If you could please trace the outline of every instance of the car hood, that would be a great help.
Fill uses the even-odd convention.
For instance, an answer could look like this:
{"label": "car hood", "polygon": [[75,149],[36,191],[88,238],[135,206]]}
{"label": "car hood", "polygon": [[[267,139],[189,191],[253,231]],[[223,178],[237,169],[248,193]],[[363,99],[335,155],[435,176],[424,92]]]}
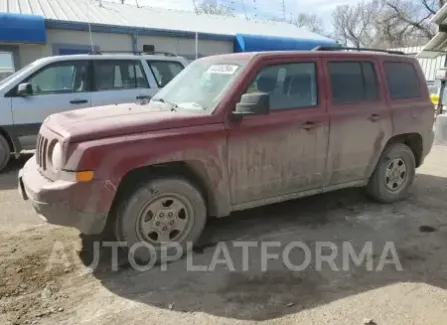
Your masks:
{"label": "car hood", "polygon": [[131,104],[122,104],[101,106],[75,110],[54,114],[48,117],[44,122],[45,126],[62,136],[66,141],[77,142],[116,136],[178,127],[198,125],[207,123],[206,114],[190,111],[171,111],[165,103],[161,106],[157,105],[142,105],[133,103]]}

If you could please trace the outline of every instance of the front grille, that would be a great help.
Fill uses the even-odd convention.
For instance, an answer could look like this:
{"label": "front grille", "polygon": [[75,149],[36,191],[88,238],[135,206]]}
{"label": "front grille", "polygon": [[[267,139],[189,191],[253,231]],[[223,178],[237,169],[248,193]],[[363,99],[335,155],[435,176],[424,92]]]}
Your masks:
{"label": "front grille", "polygon": [[49,147],[49,143],[48,139],[40,134],[39,134],[37,139],[36,148],[36,160],[39,167],[40,168],[44,171],[47,169],[47,160]]}

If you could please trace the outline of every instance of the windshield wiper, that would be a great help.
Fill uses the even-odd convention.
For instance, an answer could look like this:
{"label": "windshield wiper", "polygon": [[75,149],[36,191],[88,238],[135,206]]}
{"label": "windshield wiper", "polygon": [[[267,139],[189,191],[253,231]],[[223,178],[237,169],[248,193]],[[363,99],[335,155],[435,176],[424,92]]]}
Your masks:
{"label": "windshield wiper", "polygon": [[165,99],[156,97],[151,100],[160,102],[165,103],[171,106],[171,111],[177,111],[178,105],[172,102],[166,101]]}

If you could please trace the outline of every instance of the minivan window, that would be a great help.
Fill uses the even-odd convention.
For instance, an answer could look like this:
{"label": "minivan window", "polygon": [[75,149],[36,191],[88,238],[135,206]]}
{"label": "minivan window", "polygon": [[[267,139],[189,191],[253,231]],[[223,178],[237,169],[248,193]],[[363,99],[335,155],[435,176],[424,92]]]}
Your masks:
{"label": "minivan window", "polygon": [[30,77],[26,81],[32,86],[32,95],[39,95],[61,93],[83,92],[87,90],[88,61],[72,61],[70,62],[59,62],[48,66],[42,69]]}
{"label": "minivan window", "polygon": [[168,83],[178,74],[185,68],[181,63],[174,61],[163,61],[159,60],[155,61],[148,60],[147,62],[155,78],[159,88],[163,87]]}
{"label": "minivan window", "polygon": [[419,80],[415,69],[413,65],[408,63],[400,62],[385,62],[384,67],[387,80],[387,84],[389,93],[392,99],[401,99],[416,98],[421,96]]}
{"label": "minivan window", "polygon": [[329,62],[328,64],[332,94],[332,101],[336,104],[345,104],[356,103],[364,101],[371,101],[378,100],[379,96],[378,90],[376,73],[372,62]]}
{"label": "minivan window", "polygon": [[125,89],[149,88],[149,86],[141,65],[141,61],[131,60],[99,60],[94,62],[94,71],[95,89],[99,91]]}
{"label": "minivan window", "polygon": [[300,63],[295,63],[275,65],[269,66],[262,68],[248,89],[246,93],[261,92],[270,93],[270,106],[271,110],[278,110],[299,108],[306,107],[312,107],[317,105],[317,89],[316,64],[312,62],[304,62]]}

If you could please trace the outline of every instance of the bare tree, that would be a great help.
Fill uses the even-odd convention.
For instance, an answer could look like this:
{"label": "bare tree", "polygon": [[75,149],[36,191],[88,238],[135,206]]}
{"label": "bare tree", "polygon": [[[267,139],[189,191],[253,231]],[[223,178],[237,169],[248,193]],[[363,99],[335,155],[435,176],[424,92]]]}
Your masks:
{"label": "bare tree", "polygon": [[300,28],[305,28],[312,32],[319,34],[324,34],[324,26],[323,22],[321,18],[314,14],[299,13],[297,17],[292,18],[290,22]]}
{"label": "bare tree", "polygon": [[333,32],[333,38],[338,39],[345,45],[352,45],[356,47],[366,47],[373,43],[376,35],[375,18],[379,12],[379,4],[374,0],[370,2],[361,2],[355,5],[345,5],[337,6],[332,16]]}
{"label": "bare tree", "polygon": [[444,5],[445,0],[383,0],[385,7],[389,10],[388,21],[395,25],[399,26],[401,30],[400,35],[405,36],[411,35],[413,39],[419,40],[421,42],[425,42],[432,38],[436,33],[436,28],[430,22],[431,17],[436,13],[440,6]]}
{"label": "bare tree", "polygon": [[355,5],[338,6],[333,14],[333,22],[334,37],[340,39],[346,44],[350,44],[359,47],[380,47],[378,48],[412,46],[424,44],[436,34],[436,27],[429,22],[431,18],[441,6],[445,4],[447,0],[365,0]]}
{"label": "bare tree", "polygon": [[309,31],[318,34],[323,35],[325,34],[323,22],[321,18],[314,14],[299,13],[296,17],[292,17],[288,19],[285,19],[281,17],[275,17],[268,19],[271,21],[280,22],[284,22],[295,25],[297,27],[309,30]]}
{"label": "bare tree", "polygon": [[197,14],[210,14],[215,15],[232,16],[234,15],[232,11],[227,7],[222,5],[216,0],[204,0],[200,2],[202,3],[196,5],[195,10]]}

